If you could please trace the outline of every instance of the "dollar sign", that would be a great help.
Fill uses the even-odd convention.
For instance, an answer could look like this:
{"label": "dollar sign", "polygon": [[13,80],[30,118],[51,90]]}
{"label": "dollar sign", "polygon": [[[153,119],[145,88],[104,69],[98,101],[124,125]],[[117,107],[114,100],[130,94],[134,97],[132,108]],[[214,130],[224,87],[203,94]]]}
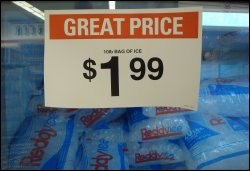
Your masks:
{"label": "dollar sign", "polygon": [[83,67],[90,72],[86,73],[83,73],[83,75],[87,80],[88,78],[90,83],[92,81],[90,80],[96,77],[96,70],[90,66],[92,65],[96,65],[95,61],[89,58],[89,59],[84,61],[83,66]]}

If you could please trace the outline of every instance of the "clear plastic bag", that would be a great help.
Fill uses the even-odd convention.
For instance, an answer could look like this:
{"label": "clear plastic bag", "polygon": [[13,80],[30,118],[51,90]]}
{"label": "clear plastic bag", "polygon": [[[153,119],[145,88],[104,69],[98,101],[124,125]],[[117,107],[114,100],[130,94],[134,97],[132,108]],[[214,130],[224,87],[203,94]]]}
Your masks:
{"label": "clear plastic bag", "polygon": [[9,145],[9,149],[8,160],[9,169],[28,170],[37,170],[52,169],[57,170],[69,168],[70,170],[73,160],[73,156],[76,152],[77,148],[77,144],[75,140],[77,137],[75,130],[74,118],[65,118],[62,116],[54,114],[47,115],[33,115],[26,118],[19,128]]}
{"label": "clear plastic bag", "polygon": [[123,134],[124,132],[122,126],[122,120],[117,120],[110,123],[106,123],[100,126],[87,130],[82,134],[80,142],[78,148],[74,165],[74,170],[128,170],[129,168],[128,161],[125,155],[125,150],[127,146],[124,139]]}
{"label": "clear plastic bag", "polygon": [[186,155],[187,165],[189,169],[221,169],[225,170],[238,169],[248,169],[249,166],[246,164],[249,160],[249,118],[229,117],[225,117],[218,115],[197,113],[192,115],[186,116],[189,123],[190,129],[191,129],[182,140],[182,146],[185,152],[183,153]]}

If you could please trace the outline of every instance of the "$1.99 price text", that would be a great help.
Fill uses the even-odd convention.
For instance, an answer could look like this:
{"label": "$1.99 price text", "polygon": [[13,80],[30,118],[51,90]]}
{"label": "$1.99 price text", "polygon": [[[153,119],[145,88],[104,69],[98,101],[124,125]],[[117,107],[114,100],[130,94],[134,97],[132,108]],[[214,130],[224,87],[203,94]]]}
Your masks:
{"label": "$1.99 price text", "polygon": [[[129,67],[132,73],[130,75],[131,79],[136,80],[134,81],[139,81],[145,78],[146,69],[148,69],[151,73],[147,75],[153,81],[161,79],[163,74],[164,68],[164,67],[163,63],[161,59],[157,57],[153,57],[149,59],[149,60],[145,62],[142,58],[138,57],[131,59]],[[119,96],[119,60],[118,56],[112,56],[110,60],[109,61],[105,63],[101,63],[100,66],[101,69],[109,69],[110,71],[111,92],[111,96]],[[97,67],[97,63],[93,59],[89,58],[83,61],[83,69],[84,67],[85,71],[83,74],[83,78],[87,79],[90,82],[94,79],[96,78],[97,74],[95,67]],[[157,67],[153,67],[153,63],[157,63]],[[135,66],[139,64],[139,68]]]}

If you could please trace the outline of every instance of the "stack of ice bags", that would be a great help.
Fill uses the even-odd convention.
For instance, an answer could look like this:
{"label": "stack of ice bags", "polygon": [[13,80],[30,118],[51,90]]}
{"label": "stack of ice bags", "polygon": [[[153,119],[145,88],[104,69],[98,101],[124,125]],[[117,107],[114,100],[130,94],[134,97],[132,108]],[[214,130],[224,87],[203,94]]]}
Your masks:
{"label": "stack of ice bags", "polygon": [[128,109],[128,125],[129,131],[127,137],[128,152],[127,153],[129,161],[130,167],[139,169],[142,168],[152,169],[161,167],[159,166],[164,166],[183,163],[185,160],[183,152],[177,140],[183,137],[189,131],[189,127],[188,123],[183,115],[180,114],[185,111],[185,109],[170,107],[144,107],[142,108],[132,108]]}
{"label": "stack of ice bags", "polygon": [[184,169],[228,169],[232,168],[241,169],[245,169],[249,168],[248,164],[249,152],[249,83],[248,78],[244,77],[236,77],[238,78],[208,79],[201,81],[199,103],[199,108],[198,113],[177,107],[154,107],[132,108],[80,109],[49,108],[44,106],[44,98],[43,93],[38,93],[32,97],[28,106],[27,116],[25,120],[21,125],[9,145],[9,169],[26,169],[30,170],[39,169],[53,169],[57,170],[66,169],[94,170],[103,169],[122,169],[145,170]]}
{"label": "stack of ice bags", "polygon": [[249,117],[249,77],[247,76],[237,76],[239,77],[223,78],[215,78],[205,79],[201,81],[200,88],[199,107],[199,111],[205,112],[209,111],[210,113],[223,115],[226,116],[233,116],[238,117],[242,116],[245,117]]}
{"label": "stack of ice bags", "polygon": [[[44,107],[44,97],[42,92],[41,94],[32,96],[27,112],[27,116],[20,126],[11,142],[8,145],[9,152],[8,157],[8,165],[9,169],[28,170],[43,170],[52,169],[56,170],[80,168],[80,169],[84,169],[76,165],[77,156],[80,152],[79,148],[81,147],[83,134],[90,133],[92,129],[104,128],[103,124],[115,119],[124,113],[127,109],[76,109],[54,108]],[[99,138],[89,144],[89,138],[84,144],[86,145],[96,143],[96,147],[107,145],[108,140]],[[116,169],[116,163],[119,159],[114,157],[114,164],[109,168]],[[111,142],[111,154],[114,147],[113,146],[115,142]],[[123,144],[118,144],[117,141],[117,146],[119,145],[120,149],[123,149]],[[121,150],[116,152],[123,153]],[[86,169],[92,169],[86,166]],[[101,142],[104,144],[97,144]],[[87,149],[93,149],[92,147]],[[88,159],[90,159],[91,153],[90,155]],[[95,166],[92,170],[95,170]]]}

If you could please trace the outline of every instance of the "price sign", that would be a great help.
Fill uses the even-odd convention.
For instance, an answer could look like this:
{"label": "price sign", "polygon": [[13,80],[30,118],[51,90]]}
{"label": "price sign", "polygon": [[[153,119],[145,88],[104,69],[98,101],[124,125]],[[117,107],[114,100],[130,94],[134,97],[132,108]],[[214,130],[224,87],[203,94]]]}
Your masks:
{"label": "price sign", "polygon": [[45,82],[45,105],[51,107],[87,108],[157,106],[168,106],[179,107],[196,110],[199,90],[199,79],[201,56],[201,8],[194,8],[158,9],[122,10],[54,10],[45,12],[45,74],[44,78]]}

